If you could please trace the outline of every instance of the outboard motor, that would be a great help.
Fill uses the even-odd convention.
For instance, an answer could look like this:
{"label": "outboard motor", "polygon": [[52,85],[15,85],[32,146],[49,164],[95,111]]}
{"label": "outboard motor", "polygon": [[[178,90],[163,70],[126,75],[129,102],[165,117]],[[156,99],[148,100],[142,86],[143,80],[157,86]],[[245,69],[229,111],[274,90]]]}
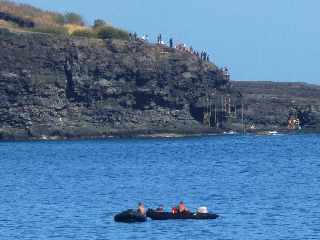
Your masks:
{"label": "outboard motor", "polygon": [[208,214],[208,208],[206,207],[200,207],[197,209],[197,213],[204,214]]}

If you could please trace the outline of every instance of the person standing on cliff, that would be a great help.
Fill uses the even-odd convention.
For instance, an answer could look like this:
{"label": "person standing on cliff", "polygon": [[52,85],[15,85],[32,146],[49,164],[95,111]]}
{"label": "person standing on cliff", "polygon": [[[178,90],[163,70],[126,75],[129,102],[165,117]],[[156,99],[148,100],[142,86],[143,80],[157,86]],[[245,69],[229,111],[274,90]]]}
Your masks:
{"label": "person standing on cliff", "polygon": [[160,32],[159,37],[159,44],[163,43],[162,42],[162,34]]}
{"label": "person standing on cliff", "polygon": [[173,39],[171,37],[169,40],[169,47],[172,48],[173,48]]}
{"label": "person standing on cliff", "polygon": [[203,52],[203,60],[205,61],[207,58],[207,53],[205,52]]}
{"label": "person standing on cliff", "polygon": [[149,37],[147,36],[149,35],[143,35],[141,38],[142,40],[148,42]]}

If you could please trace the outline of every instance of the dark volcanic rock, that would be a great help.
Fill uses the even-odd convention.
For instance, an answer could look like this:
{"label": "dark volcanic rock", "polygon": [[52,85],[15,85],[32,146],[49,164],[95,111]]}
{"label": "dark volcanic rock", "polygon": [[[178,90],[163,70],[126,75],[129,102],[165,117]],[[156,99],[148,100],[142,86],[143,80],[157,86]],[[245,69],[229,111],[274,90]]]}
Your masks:
{"label": "dark volcanic rock", "polygon": [[0,30],[0,139],[17,138],[21,139],[48,137],[70,138],[75,137],[102,137],[112,135],[134,135],[140,133],[178,132],[177,133],[208,131],[208,127],[203,124],[204,113],[206,108],[208,93],[213,91],[217,94],[231,94],[228,83],[221,72],[215,65],[204,62],[189,53],[137,41],[131,42],[115,40],[96,40],[81,38],[71,38],[59,37],[43,34],[26,33],[18,34]]}
{"label": "dark volcanic rock", "polygon": [[306,130],[319,131],[320,127],[320,86],[302,83],[287,83],[265,82],[241,81],[232,82],[233,88],[237,89],[243,94],[245,105],[245,120],[248,128],[253,127],[257,129],[288,129],[288,121],[291,116],[299,119],[301,128]]}

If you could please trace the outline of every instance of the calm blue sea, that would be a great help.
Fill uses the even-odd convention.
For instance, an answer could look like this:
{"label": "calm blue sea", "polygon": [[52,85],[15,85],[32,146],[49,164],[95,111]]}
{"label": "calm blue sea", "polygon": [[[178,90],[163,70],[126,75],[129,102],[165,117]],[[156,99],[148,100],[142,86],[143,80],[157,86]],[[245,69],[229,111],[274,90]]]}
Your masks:
{"label": "calm blue sea", "polygon": [[[178,139],[143,139],[83,141],[31,142],[0,142],[0,240],[71,239],[95,240],[102,239],[197,239],[255,239],[263,240],[278,239],[293,240],[320,239],[320,135],[285,135],[281,136],[223,136],[197,137]],[[187,206],[192,209],[206,205],[211,211],[222,215],[218,220],[193,221],[150,221],[140,224],[121,224],[113,222],[113,216],[120,211],[130,208],[135,208],[139,201],[143,201],[147,207],[156,207],[162,203],[169,209],[181,200],[185,201]]]}

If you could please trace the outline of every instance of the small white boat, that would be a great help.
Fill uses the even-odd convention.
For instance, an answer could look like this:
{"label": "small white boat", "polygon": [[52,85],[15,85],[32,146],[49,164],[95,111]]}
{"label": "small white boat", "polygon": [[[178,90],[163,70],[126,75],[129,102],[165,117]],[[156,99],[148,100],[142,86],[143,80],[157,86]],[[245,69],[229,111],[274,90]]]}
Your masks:
{"label": "small white boat", "polygon": [[270,131],[269,130],[268,135],[275,136],[279,136],[284,135],[276,131]]}
{"label": "small white boat", "polygon": [[224,132],[225,135],[233,135],[237,134],[237,132],[231,131],[227,131],[229,132]]}

